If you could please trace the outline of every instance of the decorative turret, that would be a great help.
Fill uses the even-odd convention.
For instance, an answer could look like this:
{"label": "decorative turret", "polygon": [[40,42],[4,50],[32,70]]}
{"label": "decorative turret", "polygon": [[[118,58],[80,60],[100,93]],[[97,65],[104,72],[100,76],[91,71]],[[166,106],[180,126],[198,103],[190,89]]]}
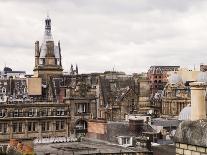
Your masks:
{"label": "decorative turret", "polygon": [[59,53],[60,63],[61,68],[62,66],[62,59],[61,52],[60,41],[58,41],[58,45]]}
{"label": "decorative turret", "polygon": [[78,67],[76,63],[76,69],[74,69],[72,64],[71,63],[70,74],[71,75],[78,75]]}
{"label": "decorative turret", "polygon": [[76,63],[76,74],[78,74],[78,65]]}
{"label": "decorative turret", "polygon": [[38,66],[39,64],[39,58],[40,54],[39,45],[39,41],[36,41],[35,44],[35,66]]}

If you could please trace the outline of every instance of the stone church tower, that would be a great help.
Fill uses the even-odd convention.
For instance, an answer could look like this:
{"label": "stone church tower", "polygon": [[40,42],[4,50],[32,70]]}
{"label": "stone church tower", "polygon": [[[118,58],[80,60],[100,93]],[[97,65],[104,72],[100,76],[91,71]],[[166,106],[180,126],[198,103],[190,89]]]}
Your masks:
{"label": "stone church tower", "polygon": [[61,52],[60,43],[59,41],[57,47],[54,43],[54,41],[51,32],[51,20],[47,15],[47,17],[45,20],[45,29],[44,38],[43,42],[41,46],[39,46],[39,41],[36,41],[35,44],[35,67],[33,71],[34,71],[34,77],[40,77],[44,80],[42,81],[48,81],[49,77],[53,75],[62,75],[62,70],[63,72],[61,58]]}

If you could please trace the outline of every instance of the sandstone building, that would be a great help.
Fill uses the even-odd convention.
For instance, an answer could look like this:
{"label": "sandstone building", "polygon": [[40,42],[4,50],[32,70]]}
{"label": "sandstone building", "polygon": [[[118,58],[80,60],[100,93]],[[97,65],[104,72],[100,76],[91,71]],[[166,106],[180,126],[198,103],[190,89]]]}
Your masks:
{"label": "sandstone building", "polygon": [[162,102],[162,115],[169,116],[178,116],[182,109],[188,105],[192,104],[191,103],[191,96],[190,83],[192,83],[194,81],[202,82],[206,82],[207,80],[207,74],[204,72],[198,71],[181,70],[174,72],[170,72],[169,75],[168,82],[165,87],[163,91]]}

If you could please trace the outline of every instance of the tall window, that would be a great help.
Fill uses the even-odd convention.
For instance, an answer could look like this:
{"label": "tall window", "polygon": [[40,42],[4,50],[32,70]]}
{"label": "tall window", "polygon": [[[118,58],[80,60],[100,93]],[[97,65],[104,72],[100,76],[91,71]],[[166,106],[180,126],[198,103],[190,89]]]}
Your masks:
{"label": "tall window", "polygon": [[42,131],[49,131],[49,128],[50,122],[42,122]]}
{"label": "tall window", "polygon": [[64,122],[65,121],[60,121],[60,129],[64,129],[64,124],[65,126]]}
{"label": "tall window", "polygon": [[13,123],[12,125],[13,133],[16,133],[17,131],[17,123]]}
{"label": "tall window", "polygon": [[7,123],[0,123],[0,133],[7,133]]}
{"label": "tall window", "polygon": [[0,109],[0,117],[4,117],[4,110],[2,109]]}
{"label": "tall window", "polygon": [[36,129],[37,123],[35,122],[28,122],[28,131],[36,131]]}
{"label": "tall window", "polygon": [[60,124],[59,126],[59,121],[56,121],[56,130],[57,130],[61,129],[59,128]]}
{"label": "tall window", "polygon": [[41,125],[42,131],[46,131],[45,124],[45,122],[42,122],[42,127]]}
{"label": "tall window", "polygon": [[77,113],[85,113],[86,111],[86,103],[80,103],[76,105],[77,111]]}
{"label": "tall window", "polygon": [[50,129],[50,122],[46,122],[46,130],[49,131]]}
{"label": "tall window", "polygon": [[56,121],[56,130],[63,130],[65,127],[65,121]]}
{"label": "tall window", "polygon": [[19,122],[18,127],[18,131],[21,132],[22,132],[22,124],[23,123]]}

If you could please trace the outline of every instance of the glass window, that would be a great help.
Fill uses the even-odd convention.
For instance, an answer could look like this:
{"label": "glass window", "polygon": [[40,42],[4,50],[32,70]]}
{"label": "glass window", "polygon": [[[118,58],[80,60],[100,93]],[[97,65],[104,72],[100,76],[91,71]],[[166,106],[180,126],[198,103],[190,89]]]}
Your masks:
{"label": "glass window", "polygon": [[86,104],[82,103],[81,104],[77,104],[77,113],[85,113],[86,111]]}
{"label": "glass window", "polygon": [[56,130],[59,130],[59,121],[56,121]]}
{"label": "glass window", "polygon": [[14,133],[18,132],[17,127],[17,123],[13,123],[12,125],[13,133]]}
{"label": "glass window", "polygon": [[18,127],[18,131],[21,132],[22,132],[22,123],[21,122],[17,125],[20,125]]}
{"label": "glass window", "polygon": [[7,133],[7,123],[3,123],[3,133]]}
{"label": "glass window", "polygon": [[42,122],[42,131],[45,131],[45,122]]}
{"label": "glass window", "polygon": [[130,137],[122,137],[122,145],[129,144],[130,144]]}
{"label": "glass window", "polygon": [[60,129],[64,129],[64,124],[65,126],[64,121],[61,121],[60,125]]}
{"label": "glass window", "polygon": [[28,125],[28,131],[32,131],[32,122],[29,122]]}
{"label": "glass window", "polygon": [[0,123],[0,124],[0,133],[2,133],[3,129],[2,131],[3,127],[2,123]]}
{"label": "glass window", "polygon": [[49,132],[50,126],[50,122],[47,122],[47,129]]}
{"label": "glass window", "polygon": [[36,124],[37,123],[33,122],[33,131],[36,131]]}
{"label": "glass window", "polygon": [[28,122],[28,131],[36,131],[36,127],[37,123],[35,122]]}

